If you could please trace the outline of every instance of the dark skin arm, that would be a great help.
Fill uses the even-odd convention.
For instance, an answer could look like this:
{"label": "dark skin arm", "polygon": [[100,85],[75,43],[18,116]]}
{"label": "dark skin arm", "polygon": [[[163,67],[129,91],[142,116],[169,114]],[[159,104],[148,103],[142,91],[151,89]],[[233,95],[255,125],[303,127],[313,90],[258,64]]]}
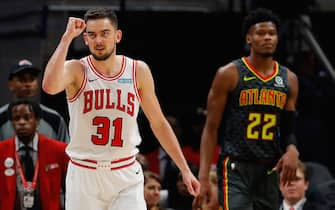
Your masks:
{"label": "dark skin arm", "polygon": [[209,174],[211,165],[213,158],[218,139],[218,131],[226,104],[229,93],[236,85],[238,80],[238,76],[237,69],[235,65],[231,63],[218,69],[215,76],[210,89],[207,100],[207,116],[201,139],[200,150],[200,159],[199,180],[201,184],[200,193],[193,201],[193,209],[202,209],[202,204],[211,202],[208,200],[217,195],[211,195]]}
{"label": "dark skin arm", "polygon": [[[281,182],[285,185],[289,183],[291,181],[295,180],[297,167],[298,167],[299,153],[295,145],[291,144],[286,146],[286,151],[282,156],[276,165],[274,169],[274,170],[279,171],[281,170],[281,174],[280,176]],[[298,95],[298,80],[296,76],[293,72],[289,70],[288,73],[288,80],[290,88],[290,90],[285,108],[288,111],[295,111],[296,109],[296,103]]]}

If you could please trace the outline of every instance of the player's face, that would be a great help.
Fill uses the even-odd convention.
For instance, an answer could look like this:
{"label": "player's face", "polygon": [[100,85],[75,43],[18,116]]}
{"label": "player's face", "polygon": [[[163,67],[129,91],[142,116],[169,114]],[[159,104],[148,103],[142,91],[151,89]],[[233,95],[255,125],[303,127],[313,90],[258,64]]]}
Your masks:
{"label": "player's face", "polygon": [[38,89],[38,77],[28,72],[23,72],[25,73],[21,73],[15,76],[10,80],[8,84],[10,91],[14,93],[17,98],[32,97],[37,95]]}
{"label": "player's face", "polygon": [[12,111],[12,124],[15,132],[19,139],[23,141],[27,140],[27,141],[32,139],[32,138],[35,134],[37,128],[38,122],[38,121],[35,115],[30,108],[29,105],[23,104],[19,104],[21,105],[14,106],[11,111]]}
{"label": "player's face", "polygon": [[306,191],[308,187],[308,183],[305,179],[304,174],[298,169],[296,173],[296,180],[292,181],[292,182],[286,185],[282,185],[284,184],[280,183],[280,189],[282,194],[285,199],[293,203],[297,202],[305,196],[305,191]]}
{"label": "player's face", "polygon": [[249,32],[246,37],[246,40],[250,47],[251,52],[254,53],[264,56],[273,56],[274,53],[276,49],[278,42],[278,37],[276,25],[272,22],[268,21],[270,22],[261,22],[254,25],[250,28]]}
{"label": "player's face", "polygon": [[145,186],[144,187],[144,195],[146,202],[148,206],[156,206],[159,204],[160,198],[160,193],[161,187],[160,183],[156,180],[152,178],[149,178],[146,182]]}
{"label": "player's face", "polygon": [[88,20],[86,24],[86,31],[84,35],[85,44],[88,46],[91,53],[96,60],[104,60],[108,59],[111,55],[116,53],[116,45],[121,39],[122,34],[121,31],[116,29],[110,22],[108,18],[102,18],[104,19]]}

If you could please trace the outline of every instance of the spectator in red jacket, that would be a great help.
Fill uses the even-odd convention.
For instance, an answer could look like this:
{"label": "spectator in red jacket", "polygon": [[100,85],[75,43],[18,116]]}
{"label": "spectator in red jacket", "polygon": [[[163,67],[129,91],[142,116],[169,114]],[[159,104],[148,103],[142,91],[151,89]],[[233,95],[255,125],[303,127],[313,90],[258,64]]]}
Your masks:
{"label": "spectator in red jacket", "polygon": [[37,210],[45,209],[52,210],[61,210],[61,191],[64,184],[67,166],[69,159],[65,152],[66,143],[52,139],[38,133],[37,128],[41,115],[41,109],[36,103],[26,100],[20,100],[10,104],[8,108],[8,113],[15,132],[15,136],[0,142],[0,210],[28,209]]}

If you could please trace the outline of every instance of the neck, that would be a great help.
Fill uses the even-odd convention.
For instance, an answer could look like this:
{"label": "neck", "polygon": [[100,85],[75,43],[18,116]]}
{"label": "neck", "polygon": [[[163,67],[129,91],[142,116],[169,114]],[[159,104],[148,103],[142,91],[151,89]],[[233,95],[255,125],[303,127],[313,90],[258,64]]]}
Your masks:
{"label": "neck", "polygon": [[40,97],[37,95],[39,94],[32,96],[21,96],[23,97],[19,96],[13,95],[12,99],[15,100],[23,99],[27,99],[33,101],[39,102],[40,101]]}
{"label": "neck", "polygon": [[27,145],[33,141],[34,137],[34,135],[30,136],[18,136],[19,141],[26,145]]}
{"label": "neck", "polygon": [[300,201],[304,199],[305,198],[301,198],[299,199],[285,199],[285,202],[290,206],[294,206],[295,205]]}
{"label": "neck", "polygon": [[107,59],[108,60],[101,61],[97,60],[92,56],[90,57],[92,62],[94,66],[98,71],[104,75],[109,76],[113,76],[117,74],[120,70],[122,65],[122,61],[121,57],[114,54]]}
{"label": "neck", "polygon": [[261,56],[249,55],[251,56],[247,57],[249,63],[258,71],[266,75],[268,72],[272,73],[274,65],[274,61],[272,57],[267,57]]}

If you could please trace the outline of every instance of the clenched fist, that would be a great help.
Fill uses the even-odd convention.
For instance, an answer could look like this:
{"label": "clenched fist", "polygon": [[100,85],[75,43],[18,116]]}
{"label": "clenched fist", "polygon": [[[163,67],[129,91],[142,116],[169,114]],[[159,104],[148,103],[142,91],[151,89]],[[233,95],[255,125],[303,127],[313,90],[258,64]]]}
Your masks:
{"label": "clenched fist", "polygon": [[64,34],[65,35],[69,36],[70,38],[74,38],[80,35],[84,30],[86,26],[85,21],[82,19],[81,18],[69,17],[66,30]]}

